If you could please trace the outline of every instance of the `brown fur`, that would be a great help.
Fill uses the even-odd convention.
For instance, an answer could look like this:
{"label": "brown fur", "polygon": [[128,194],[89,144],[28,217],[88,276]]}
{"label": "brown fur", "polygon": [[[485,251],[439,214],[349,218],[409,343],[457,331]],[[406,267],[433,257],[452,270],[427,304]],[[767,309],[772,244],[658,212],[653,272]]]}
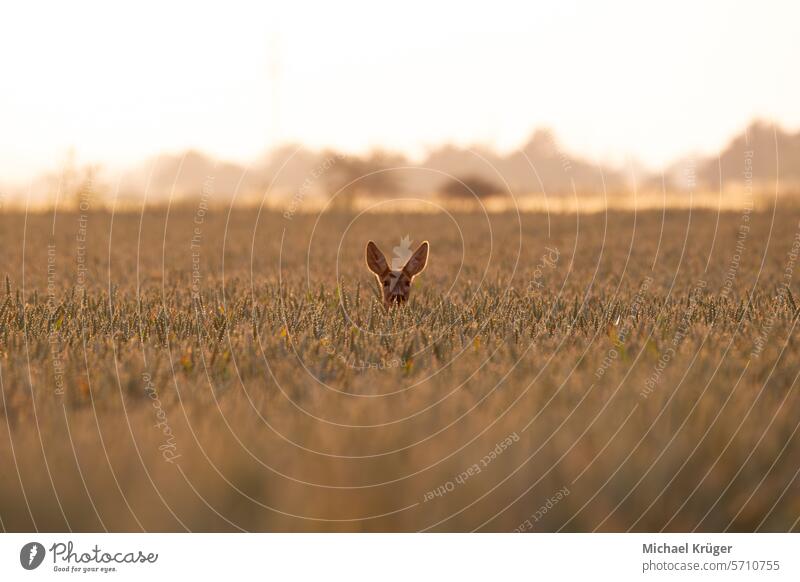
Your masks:
{"label": "brown fur", "polygon": [[369,241],[366,248],[366,260],[368,268],[375,274],[381,287],[384,305],[388,308],[393,305],[407,303],[413,279],[426,268],[429,251],[429,244],[426,240],[417,249],[402,269],[398,271],[391,271],[384,255],[373,241]]}

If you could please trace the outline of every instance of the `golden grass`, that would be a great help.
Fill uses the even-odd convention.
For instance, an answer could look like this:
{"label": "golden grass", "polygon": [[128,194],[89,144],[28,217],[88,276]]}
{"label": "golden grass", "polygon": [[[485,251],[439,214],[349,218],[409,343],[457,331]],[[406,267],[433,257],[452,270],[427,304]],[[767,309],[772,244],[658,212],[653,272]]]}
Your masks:
{"label": "golden grass", "polygon": [[[0,289],[0,519],[5,530],[393,530],[780,530],[798,529],[797,473],[800,468],[796,283],[791,251],[800,226],[800,212],[623,211],[595,214],[347,214],[283,216],[274,212],[181,210],[138,213],[0,215],[1,273],[8,273],[7,289]],[[370,237],[388,252],[405,235],[432,243],[428,270],[416,281],[408,307],[385,313],[362,255]],[[199,296],[193,295],[192,276],[199,277]]]}

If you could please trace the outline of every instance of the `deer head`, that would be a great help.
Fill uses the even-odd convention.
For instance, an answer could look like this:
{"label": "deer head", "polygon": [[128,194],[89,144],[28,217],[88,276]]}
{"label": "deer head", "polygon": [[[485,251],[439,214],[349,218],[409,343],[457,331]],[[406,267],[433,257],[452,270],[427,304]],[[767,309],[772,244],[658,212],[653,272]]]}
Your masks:
{"label": "deer head", "polygon": [[387,308],[395,304],[401,304],[408,301],[412,281],[414,277],[422,272],[427,264],[429,245],[427,241],[423,242],[400,270],[391,270],[384,255],[373,241],[369,241],[366,248],[366,261],[369,269],[376,275],[382,290],[384,304]]}

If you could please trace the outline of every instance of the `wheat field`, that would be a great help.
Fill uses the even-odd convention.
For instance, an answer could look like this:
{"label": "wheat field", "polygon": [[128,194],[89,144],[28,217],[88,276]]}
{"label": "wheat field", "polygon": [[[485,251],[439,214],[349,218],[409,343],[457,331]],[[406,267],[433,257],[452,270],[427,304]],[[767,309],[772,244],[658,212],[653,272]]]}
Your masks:
{"label": "wheat field", "polygon": [[[734,211],[692,210],[615,211],[592,214],[406,212],[296,214],[187,205],[123,213],[100,210],[0,214],[0,392],[0,522],[5,531],[777,531],[800,530],[800,444],[797,258],[800,247],[800,209],[789,207]],[[428,267],[414,282],[408,305],[386,311],[364,260],[364,245],[373,238],[388,256],[403,237],[431,243]]]}

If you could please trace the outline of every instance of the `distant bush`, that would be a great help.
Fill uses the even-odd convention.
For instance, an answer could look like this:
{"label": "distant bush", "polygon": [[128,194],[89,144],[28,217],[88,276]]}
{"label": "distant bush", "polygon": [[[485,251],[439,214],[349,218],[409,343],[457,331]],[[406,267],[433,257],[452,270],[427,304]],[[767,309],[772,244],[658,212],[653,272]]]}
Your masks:
{"label": "distant bush", "polygon": [[336,197],[335,203],[340,206],[351,206],[356,196],[377,196],[392,195],[402,191],[402,185],[390,170],[398,166],[406,165],[407,161],[402,157],[379,151],[373,151],[367,157],[347,156],[341,155],[334,152],[325,152],[329,156],[335,156],[337,161],[325,175],[324,180],[330,195]]}
{"label": "distant bush", "polygon": [[439,189],[440,194],[452,198],[472,198],[483,199],[500,194],[503,189],[496,184],[486,179],[476,176],[469,176],[459,179],[455,178],[445,181]]}

